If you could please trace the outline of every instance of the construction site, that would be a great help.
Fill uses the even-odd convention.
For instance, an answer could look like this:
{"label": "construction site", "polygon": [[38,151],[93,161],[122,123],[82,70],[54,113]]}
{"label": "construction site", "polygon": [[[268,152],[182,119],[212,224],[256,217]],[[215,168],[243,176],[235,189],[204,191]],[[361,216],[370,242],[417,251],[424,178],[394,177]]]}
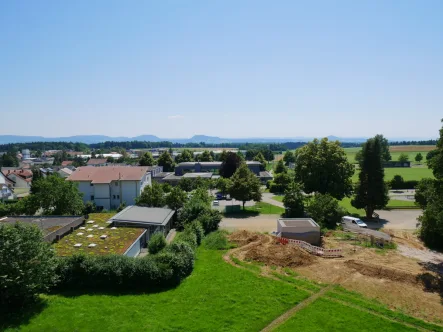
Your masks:
{"label": "construction site", "polygon": [[[242,268],[254,267],[263,276],[271,278],[278,276],[285,275],[312,282],[320,288],[329,285],[340,286],[349,291],[357,292],[390,308],[428,321],[443,322],[443,299],[442,262],[439,257],[426,250],[414,234],[406,231],[387,231],[381,245],[380,240],[367,235],[339,230],[328,232],[322,236],[320,249],[312,250],[312,246],[300,245],[300,241],[289,241],[272,235],[241,230],[229,234],[229,240],[238,246],[231,250],[223,257],[227,262]],[[333,257],[325,255],[328,250],[338,254]]]}

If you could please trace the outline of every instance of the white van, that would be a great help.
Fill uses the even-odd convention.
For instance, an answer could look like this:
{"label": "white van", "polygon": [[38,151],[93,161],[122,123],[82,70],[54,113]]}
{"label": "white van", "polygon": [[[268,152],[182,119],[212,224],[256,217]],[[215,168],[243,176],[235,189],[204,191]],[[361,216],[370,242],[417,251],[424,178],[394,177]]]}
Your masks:
{"label": "white van", "polygon": [[367,228],[367,224],[364,223],[361,219],[354,217],[348,216],[344,216],[342,219],[342,223],[346,223],[346,222],[354,224],[362,228]]}

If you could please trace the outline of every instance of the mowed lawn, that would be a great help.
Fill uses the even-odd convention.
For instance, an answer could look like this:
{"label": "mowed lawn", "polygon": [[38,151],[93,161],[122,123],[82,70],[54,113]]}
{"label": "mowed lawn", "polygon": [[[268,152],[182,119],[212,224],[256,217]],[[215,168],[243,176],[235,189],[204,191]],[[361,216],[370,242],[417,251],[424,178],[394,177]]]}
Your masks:
{"label": "mowed lawn", "polygon": [[[410,168],[385,168],[385,180],[387,181],[392,180],[395,175],[401,175],[405,181],[414,180],[418,181],[424,178],[434,178],[432,171],[426,167],[412,167]],[[358,182],[359,169],[356,169],[352,179],[353,182]]]}
{"label": "mowed lawn", "polygon": [[351,332],[358,331],[381,331],[385,332],[394,331],[417,331],[417,329],[408,327],[400,323],[396,322],[380,317],[322,298],[321,298],[298,312],[286,322],[278,327],[275,331],[281,332],[304,331],[347,331]]}
{"label": "mowed lawn", "polygon": [[306,291],[297,289],[292,285],[255,275],[251,272],[227,264],[222,258],[223,252],[199,248],[195,268],[192,274],[177,288],[158,293],[141,295],[84,295],[72,297],[56,296],[48,296],[48,306],[28,323],[18,327],[23,331],[259,331],[277,317],[310,295]]}
{"label": "mowed lawn", "polygon": [[[353,198],[344,198],[343,200],[339,201],[339,205],[346,209],[350,214],[358,214],[362,216],[365,216],[365,211],[362,209],[357,209],[351,205],[351,199]],[[398,207],[402,208],[407,207],[411,207],[418,208],[415,204],[415,202],[413,201],[398,200],[390,199],[388,203],[387,208],[393,208]]]}
{"label": "mowed lawn", "polygon": [[245,210],[249,212],[256,212],[262,214],[275,214],[280,215],[285,212],[284,208],[277,206],[264,202],[258,202],[253,206],[249,206],[245,207]]}

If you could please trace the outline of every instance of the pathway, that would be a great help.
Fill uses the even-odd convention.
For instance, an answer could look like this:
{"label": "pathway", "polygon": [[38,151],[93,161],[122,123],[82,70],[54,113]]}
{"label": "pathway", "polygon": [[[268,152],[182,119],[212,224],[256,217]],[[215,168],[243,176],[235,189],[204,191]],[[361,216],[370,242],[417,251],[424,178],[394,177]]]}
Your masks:
{"label": "pathway", "polygon": [[275,195],[271,193],[263,193],[262,196],[262,201],[279,207],[284,208],[284,204],[281,202],[274,200],[272,197],[276,196]]}

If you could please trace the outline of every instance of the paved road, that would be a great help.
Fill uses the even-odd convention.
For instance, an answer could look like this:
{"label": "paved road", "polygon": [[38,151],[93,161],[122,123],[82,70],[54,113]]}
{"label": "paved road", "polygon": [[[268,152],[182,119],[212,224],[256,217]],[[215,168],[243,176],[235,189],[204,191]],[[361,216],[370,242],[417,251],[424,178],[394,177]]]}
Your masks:
{"label": "paved road", "polygon": [[[415,230],[417,222],[417,217],[421,214],[421,210],[393,210],[389,211],[376,211],[380,216],[381,220],[379,223],[373,222],[367,222],[368,226],[375,229],[382,228],[394,229]],[[231,230],[243,229],[252,231],[265,232],[271,232],[276,231],[278,215],[264,215],[253,216],[247,217],[241,216],[237,218],[229,217],[231,218],[223,218],[220,227],[224,229]]]}
{"label": "paved road", "polygon": [[271,198],[275,196],[275,195],[271,193],[263,193],[262,196],[262,201],[279,207],[284,208],[284,204],[281,202],[277,201]]}

